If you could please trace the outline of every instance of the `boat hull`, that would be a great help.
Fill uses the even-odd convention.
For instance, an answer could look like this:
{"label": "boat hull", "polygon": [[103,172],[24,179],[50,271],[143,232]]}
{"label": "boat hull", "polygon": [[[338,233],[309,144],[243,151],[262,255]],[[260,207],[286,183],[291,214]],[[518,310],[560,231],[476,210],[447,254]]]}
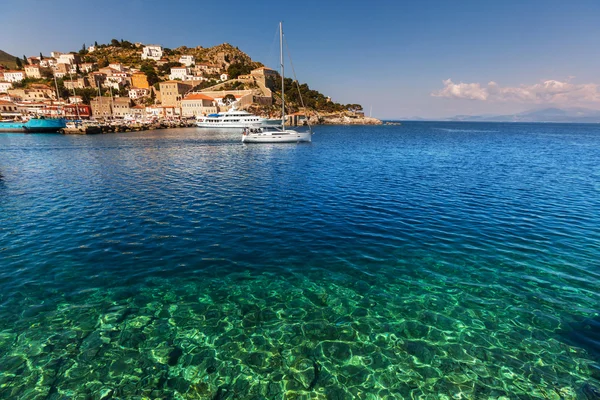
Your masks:
{"label": "boat hull", "polygon": [[285,131],[287,132],[250,133],[242,135],[242,143],[288,143],[311,142],[312,132],[305,132]]}
{"label": "boat hull", "polygon": [[66,121],[63,119],[55,119],[33,118],[25,123],[19,122],[0,122],[0,132],[17,133],[57,133],[66,127]]}

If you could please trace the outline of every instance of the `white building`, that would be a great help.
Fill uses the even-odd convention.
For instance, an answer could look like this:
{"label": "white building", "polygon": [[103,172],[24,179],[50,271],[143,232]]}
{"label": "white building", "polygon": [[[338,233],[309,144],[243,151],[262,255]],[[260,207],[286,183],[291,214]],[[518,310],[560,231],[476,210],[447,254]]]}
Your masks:
{"label": "white building", "polygon": [[77,63],[79,57],[77,55],[73,54],[62,54],[57,58],[57,63],[60,63],[72,65],[78,64]]}
{"label": "white building", "polygon": [[10,82],[0,82],[0,93],[6,93],[8,89],[12,88],[12,83]]}
{"label": "white building", "polygon": [[89,53],[91,53],[95,51],[96,50],[95,46],[89,46],[87,50],[88,50]]}
{"label": "white building", "polygon": [[182,55],[179,60],[179,63],[183,64],[188,67],[195,63],[195,57],[191,55]]}
{"label": "white building", "polygon": [[42,60],[40,60],[40,66],[46,68],[55,67],[57,64],[57,60],[54,58],[45,58]]}
{"label": "white building", "polygon": [[63,53],[55,51],[54,51],[50,53],[51,55],[51,57],[56,59],[60,57]]}
{"label": "white building", "polygon": [[163,51],[162,46],[158,45],[148,45],[143,48],[143,51],[141,57],[143,60],[147,59],[151,59],[157,61],[161,59],[163,55]]}
{"label": "white building", "polygon": [[192,93],[183,98],[181,102],[182,116],[195,116],[206,115],[218,112],[218,110],[215,103],[215,99],[211,97],[201,93]]}
{"label": "white building", "polygon": [[4,80],[7,82],[18,82],[22,81],[25,77],[25,73],[23,71],[9,70],[8,71],[4,71]]}
{"label": "white building", "polygon": [[109,68],[116,70],[120,72],[124,72],[126,69],[121,63],[111,63],[110,65],[109,63]]}
{"label": "white building", "polygon": [[171,73],[169,76],[169,79],[172,80],[178,79],[183,81],[188,79],[188,77],[193,77],[190,73],[190,69],[187,67],[173,67],[170,69]]}
{"label": "white building", "polygon": [[128,92],[129,98],[133,100],[145,97],[150,94],[150,90],[145,88],[131,88]]}
{"label": "white building", "polygon": [[225,73],[224,73],[220,75],[220,79],[221,81],[225,81],[228,80],[228,75]]}
{"label": "white building", "polygon": [[69,96],[69,103],[72,104],[82,104],[83,102],[83,100],[81,96]]}

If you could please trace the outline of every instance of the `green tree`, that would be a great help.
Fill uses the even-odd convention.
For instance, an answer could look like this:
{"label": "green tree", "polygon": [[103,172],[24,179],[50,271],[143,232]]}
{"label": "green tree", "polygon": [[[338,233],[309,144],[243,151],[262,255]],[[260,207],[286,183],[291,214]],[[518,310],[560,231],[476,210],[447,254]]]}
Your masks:
{"label": "green tree", "polygon": [[247,64],[239,63],[234,63],[229,66],[227,70],[227,73],[230,79],[234,79],[240,76],[240,75],[244,75],[249,74],[252,70],[253,69],[251,65]]}
{"label": "green tree", "polygon": [[21,59],[17,57],[15,57],[16,68],[20,70],[23,67]]}
{"label": "green tree", "polygon": [[98,44],[96,40],[94,43],[95,48],[96,47],[98,47]]}
{"label": "green tree", "polygon": [[28,65],[27,57],[24,55],[23,56],[23,65]]}
{"label": "green tree", "polygon": [[44,59],[43,54],[42,56],[42,52],[40,52],[39,57],[40,57],[40,61]]}
{"label": "green tree", "polygon": [[236,100],[235,96],[231,94],[227,94],[222,100],[224,104],[231,104],[236,101]]}
{"label": "green tree", "polygon": [[109,64],[108,58],[107,57],[103,57],[105,58],[98,60],[98,67],[101,68],[107,67]]}
{"label": "green tree", "polygon": [[120,47],[120,42],[116,39],[112,39],[111,42],[111,46],[118,47]]}
{"label": "green tree", "polygon": [[140,66],[140,71],[144,73],[146,75],[149,85],[153,85],[159,82],[160,80],[158,76],[155,71],[154,67],[150,64],[146,62],[145,62]]}
{"label": "green tree", "polygon": [[43,68],[42,70],[41,68],[41,75],[44,79],[51,80],[53,79],[53,71],[47,68]]}

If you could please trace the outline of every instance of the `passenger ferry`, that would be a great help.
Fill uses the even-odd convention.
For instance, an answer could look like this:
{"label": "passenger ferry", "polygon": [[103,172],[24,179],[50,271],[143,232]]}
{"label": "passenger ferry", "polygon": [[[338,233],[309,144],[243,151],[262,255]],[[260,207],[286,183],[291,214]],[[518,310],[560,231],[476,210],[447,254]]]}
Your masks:
{"label": "passenger ferry", "polygon": [[232,108],[226,112],[215,114],[211,114],[207,116],[198,116],[196,124],[198,127],[219,128],[244,128],[250,125],[276,125],[281,123],[281,120],[274,120],[260,117],[243,110],[237,110],[235,106],[232,106]]}

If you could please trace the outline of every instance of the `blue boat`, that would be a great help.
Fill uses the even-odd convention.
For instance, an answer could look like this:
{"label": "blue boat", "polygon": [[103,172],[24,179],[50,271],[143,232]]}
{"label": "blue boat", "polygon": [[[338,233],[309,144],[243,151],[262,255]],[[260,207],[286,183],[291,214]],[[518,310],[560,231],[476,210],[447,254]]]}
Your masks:
{"label": "blue boat", "polygon": [[62,129],[66,127],[66,120],[61,118],[57,119],[47,119],[42,117],[40,118],[33,118],[26,122],[0,122],[0,132],[34,133],[58,133]]}

